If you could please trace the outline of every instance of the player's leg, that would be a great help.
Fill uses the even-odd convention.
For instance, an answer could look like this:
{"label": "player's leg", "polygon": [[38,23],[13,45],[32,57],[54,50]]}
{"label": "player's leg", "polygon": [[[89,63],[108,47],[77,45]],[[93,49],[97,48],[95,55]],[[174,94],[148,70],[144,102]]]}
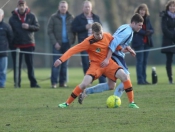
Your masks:
{"label": "player's leg", "polygon": [[114,92],[114,95],[120,97],[120,99],[124,92],[124,86],[122,82],[118,85],[117,86]]}
{"label": "player's leg", "polygon": [[108,82],[106,83],[97,84],[97,85],[90,87],[85,89],[84,91],[88,96],[88,94],[99,93],[104,91],[113,90],[115,86],[115,82],[109,79],[108,78]]}
{"label": "player's leg", "polygon": [[[113,56],[112,58],[114,61],[115,62],[120,66],[122,67],[124,71],[128,76],[129,78],[129,74],[130,74],[128,70],[128,68],[125,61],[123,57],[117,56]],[[115,87],[114,95],[120,97],[121,97],[124,92],[124,86],[122,82],[118,85],[117,85],[116,89]]]}
{"label": "player's leg", "polygon": [[83,80],[79,85],[75,87],[71,94],[65,103],[59,104],[59,107],[64,108],[68,106],[75,100],[77,96],[79,96],[82,91],[93,81],[93,77],[89,75],[85,75]]}
{"label": "player's leg", "polygon": [[131,108],[139,108],[134,102],[134,93],[132,88],[132,84],[129,77],[128,76],[124,71],[123,69],[118,69],[118,70],[115,75],[116,77],[120,79],[123,83],[125,91],[126,92],[130,103],[129,106]]}
{"label": "player's leg", "polygon": [[[120,97],[123,95],[124,91],[125,91],[123,82],[122,82],[118,85],[117,85],[116,89],[115,87],[114,95]],[[130,80],[129,74],[128,77]],[[126,72],[125,71],[125,73],[126,73]]]}
{"label": "player's leg", "polygon": [[83,101],[85,97],[86,97],[90,94],[99,93],[110,90],[113,90],[115,86],[115,82],[110,79],[109,78],[107,83],[105,83],[97,84],[97,85],[87,88],[82,92],[78,98],[78,101],[81,105]]}

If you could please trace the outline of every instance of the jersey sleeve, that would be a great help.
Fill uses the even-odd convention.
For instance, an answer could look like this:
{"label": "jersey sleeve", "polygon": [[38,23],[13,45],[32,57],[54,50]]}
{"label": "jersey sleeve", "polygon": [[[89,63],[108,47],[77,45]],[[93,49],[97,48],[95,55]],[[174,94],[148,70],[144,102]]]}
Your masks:
{"label": "jersey sleeve", "polygon": [[116,49],[117,51],[122,50],[122,48],[119,44],[119,47],[118,45]]}
{"label": "jersey sleeve", "polygon": [[109,46],[109,48],[110,48],[112,52],[116,52],[115,51],[119,45],[120,45],[127,42],[127,40],[129,37],[131,33],[129,32],[127,32],[127,30],[123,32],[121,32],[117,33],[119,32],[114,33],[113,37],[115,38],[111,41],[111,42]]}
{"label": "jersey sleeve", "polygon": [[64,53],[59,59],[63,62],[65,62],[67,60],[73,55],[82,51],[85,51],[89,49],[90,44],[88,40],[86,38],[84,41],[74,46]]}

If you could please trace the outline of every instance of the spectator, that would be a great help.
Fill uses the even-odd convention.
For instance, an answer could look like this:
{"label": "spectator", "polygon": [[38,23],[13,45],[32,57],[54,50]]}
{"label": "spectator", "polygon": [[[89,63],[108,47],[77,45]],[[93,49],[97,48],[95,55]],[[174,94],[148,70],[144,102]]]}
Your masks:
{"label": "spectator", "polygon": [[4,88],[5,87],[6,79],[6,74],[8,62],[7,52],[2,52],[8,50],[8,46],[11,44],[13,37],[12,31],[9,25],[4,22],[3,23],[4,12],[1,8],[0,11],[0,88]]}
{"label": "spectator", "polygon": [[[140,4],[136,9],[135,13],[139,13],[144,19],[144,22],[142,28],[139,32],[135,32],[133,37],[132,46],[136,52],[139,51],[145,50],[149,50],[152,46],[153,48],[152,38],[151,38],[154,31],[151,24],[149,17],[149,12],[148,8],[146,4]],[[143,52],[138,52],[136,55],[136,65],[137,81],[138,85],[141,85],[150,84],[147,80],[146,70],[147,66],[147,63],[149,51],[145,51]]]}
{"label": "spectator", "polygon": [[[53,63],[61,56],[60,54],[62,54],[66,52],[71,46],[71,44],[73,44],[75,40],[75,36],[71,29],[71,24],[73,20],[73,15],[68,12],[68,3],[65,1],[61,1],[59,2],[58,11],[51,16],[48,25],[48,33],[54,54],[58,54],[60,55],[57,55],[53,56]],[[61,65],[62,66],[57,67],[57,68],[52,65],[51,78],[52,89],[57,87],[58,79],[58,75],[59,77],[59,86],[62,87],[67,87],[66,80],[67,82],[67,68],[68,60]]]}
{"label": "spectator", "polygon": [[[79,14],[81,15],[76,16],[72,24],[72,27],[73,31],[77,33],[78,35],[78,40],[79,44],[81,42],[86,38],[91,35],[92,35],[92,28],[91,28],[93,23],[95,22],[99,22],[100,24],[100,20],[98,16],[93,13],[92,12],[92,3],[89,1],[85,0],[83,4],[83,13]],[[88,55],[86,51],[82,51],[84,52],[81,52],[81,57],[83,69],[84,74],[85,74],[89,67],[89,59]],[[103,83],[106,82],[106,78],[103,76],[102,75],[99,79],[99,83]]]}
{"label": "spectator", "polygon": [[[29,8],[27,5],[25,0],[19,0],[18,3],[17,7],[13,12],[12,10],[12,15],[9,20],[9,22],[12,28],[14,35],[13,43],[12,44],[11,49],[13,46],[13,49],[19,48],[21,51],[26,52],[33,52],[35,48],[35,44],[34,33],[35,32],[39,30],[39,24],[37,19],[33,13],[31,13]],[[14,51],[12,54],[13,63],[14,77],[14,82],[15,80],[15,74],[18,74],[18,82],[16,82],[15,86],[20,87],[21,87],[21,68],[23,55],[25,57],[25,61],[27,66],[28,73],[28,77],[30,81],[30,87],[33,88],[40,88],[40,86],[38,85],[34,75],[33,59],[33,55],[29,53],[20,53],[19,58],[19,73],[16,73],[16,54]]]}
{"label": "spectator", "polygon": [[[175,45],[175,0],[171,0],[167,2],[166,6],[165,11],[162,11],[161,14],[162,19],[161,23],[162,33],[163,31],[162,47],[170,46]],[[170,47],[172,48],[165,48],[161,50],[162,53],[166,55],[166,67],[167,75],[169,80],[169,84],[173,84],[173,78],[172,67],[173,59],[173,55],[175,52],[175,47]]]}

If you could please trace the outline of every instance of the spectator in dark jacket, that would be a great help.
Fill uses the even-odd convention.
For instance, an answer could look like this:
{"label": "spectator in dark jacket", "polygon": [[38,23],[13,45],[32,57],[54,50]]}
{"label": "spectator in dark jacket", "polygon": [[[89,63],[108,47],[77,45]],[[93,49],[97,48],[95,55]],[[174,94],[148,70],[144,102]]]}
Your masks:
{"label": "spectator in dark jacket", "polygon": [[147,81],[146,77],[147,78],[146,72],[147,64],[148,57],[149,51],[142,51],[143,50],[149,50],[153,45],[152,38],[151,38],[154,31],[151,24],[149,17],[149,12],[148,8],[146,4],[140,4],[136,9],[135,13],[139,13],[144,19],[144,22],[142,28],[139,32],[135,32],[133,37],[132,46],[133,47],[135,51],[140,51],[142,52],[138,52],[136,55],[136,65],[137,81],[138,85],[140,85],[151,84]]}
{"label": "spectator in dark jacket", "polygon": [[[62,54],[66,52],[71,46],[73,44],[74,44],[75,39],[75,35],[72,31],[71,26],[74,17],[73,16],[73,15],[68,12],[68,3],[65,1],[61,1],[59,2],[58,11],[51,16],[48,23],[48,33],[54,54],[58,54],[60,55],[54,55],[53,58],[53,63],[61,56],[60,54]],[[52,88],[57,88],[58,78],[59,76],[59,87],[67,87],[67,83],[66,85],[67,79],[67,69],[68,61],[65,61],[62,65],[56,68],[52,63],[51,80]]]}
{"label": "spectator in dark jacket", "polygon": [[[17,8],[12,12],[12,16],[10,17],[9,22],[12,28],[14,35],[13,44],[12,42],[11,48],[13,47],[14,49],[17,48],[24,52],[33,52],[35,48],[35,44],[34,33],[35,32],[39,30],[39,24],[37,19],[34,14],[30,12],[30,10],[27,6],[25,1],[23,0],[19,0]],[[14,51],[12,54],[13,63],[14,77],[14,82],[15,80],[15,74],[18,74],[18,82],[15,83],[18,83],[14,85],[17,87],[20,87],[21,85],[21,71],[22,57],[24,56],[27,67],[28,73],[28,77],[30,81],[30,87],[33,88],[39,88],[40,86],[38,85],[34,75],[33,60],[33,55],[28,53],[20,53],[19,62],[19,73],[16,73],[16,54]]]}
{"label": "spectator in dark jacket", "polygon": [[[86,0],[85,0],[83,4],[83,13],[79,14],[81,15],[76,16],[72,24],[72,27],[73,31],[77,33],[78,37],[78,43],[82,42],[83,40],[92,34],[92,30],[91,27],[94,22],[99,22],[100,24],[100,20],[98,16],[93,13],[92,12],[92,3],[90,1]],[[83,69],[84,75],[89,67],[89,59],[88,55],[86,51],[82,51],[84,52],[81,52],[81,57]],[[102,75],[99,79],[99,83],[103,83],[106,82],[106,78],[103,76]]]}
{"label": "spectator in dark jacket", "polygon": [[[175,46],[175,0],[171,0],[167,2],[165,11],[162,11],[161,14],[162,19],[161,24],[161,26],[163,34],[162,43],[162,47],[173,46],[173,45]],[[174,83],[173,82],[172,66],[173,60],[173,55],[175,52],[175,47],[171,47],[169,48],[163,48],[161,51],[162,53],[166,55],[166,68],[167,74],[169,81],[170,84]]]}
{"label": "spectator in dark jacket", "polygon": [[4,22],[3,23],[4,12],[1,8],[0,11],[0,88],[4,88],[5,87],[6,79],[6,74],[8,62],[7,52],[6,52],[8,49],[8,47],[12,41],[13,37],[12,31],[10,26]]}

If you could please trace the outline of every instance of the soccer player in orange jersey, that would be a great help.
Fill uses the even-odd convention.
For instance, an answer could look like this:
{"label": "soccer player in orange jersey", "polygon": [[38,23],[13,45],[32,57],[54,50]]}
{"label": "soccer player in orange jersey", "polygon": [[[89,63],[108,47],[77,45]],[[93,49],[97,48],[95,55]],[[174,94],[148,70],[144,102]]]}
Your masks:
{"label": "soccer player in orange jersey", "polygon": [[[128,98],[130,103],[134,103],[134,98],[132,89],[132,85],[130,80],[122,68],[118,65],[111,59],[108,59],[109,61],[108,65],[104,67],[103,68],[101,63],[106,59],[109,49],[109,45],[113,38],[109,33],[103,33],[102,26],[98,23],[94,23],[92,26],[93,35],[87,38],[81,43],[71,48],[58,59],[55,61],[54,66],[56,67],[60,65],[60,64],[68,59],[74,54],[78,53],[82,51],[87,51],[89,55],[90,62],[90,66],[83,80],[80,84],[75,87],[70,96],[65,103],[59,104],[59,107],[64,108],[69,106],[74,100],[77,96],[79,96],[82,91],[94,80],[99,78],[102,74],[109,78],[108,83],[113,85],[109,86],[113,88],[115,87],[115,83],[110,83],[111,81],[116,82],[117,77],[118,78],[124,83],[124,87],[128,92],[127,91]],[[138,108],[139,108],[135,103],[134,105]]]}
{"label": "soccer player in orange jersey", "polygon": [[[125,55],[125,50],[128,51],[129,49],[130,53],[134,53],[134,51],[131,52],[131,47],[129,46],[132,40],[134,31],[137,32],[140,30],[143,24],[143,18],[139,14],[135,14],[131,19],[131,22],[128,24],[124,24],[119,27],[113,35],[114,39],[111,42],[109,48],[110,49],[109,52],[110,53],[109,57],[110,59],[112,54],[112,59],[120,66],[122,67],[125,72],[128,76],[129,78],[129,72],[126,64],[124,59]],[[114,90],[109,87],[112,84],[107,83],[103,83],[90,87],[86,88],[80,95],[79,94],[78,101],[81,105],[83,101],[89,94],[93,94],[102,92],[110,90]],[[128,91],[128,89],[124,89],[124,86],[122,82],[116,87],[114,94],[116,96],[121,97],[124,91],[127,93],[130,92],[132,93],[132,91]],[[129,106],[129,108],[131,108],[135,107],[134,103],[130,103]],[[107,65],[106,60],[103,63],[102,61],[102,66],[103,66]],[[131,55],[135,56],[135,54],[133,54]],[[115,83],[114,81],[113,83]]]}

